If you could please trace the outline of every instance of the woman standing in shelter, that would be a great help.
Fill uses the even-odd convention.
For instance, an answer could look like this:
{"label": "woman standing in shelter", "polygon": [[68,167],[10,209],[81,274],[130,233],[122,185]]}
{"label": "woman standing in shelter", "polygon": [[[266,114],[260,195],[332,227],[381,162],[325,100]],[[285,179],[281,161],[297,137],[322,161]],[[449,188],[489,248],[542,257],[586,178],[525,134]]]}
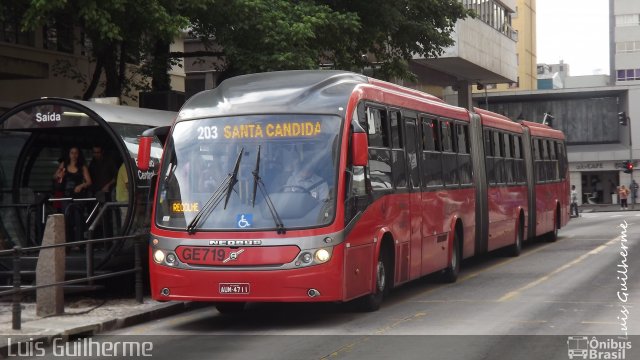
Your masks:
{"label": "woman standing in shelter", "polygon": [[[74,198],[81,198],[85,196],[88,189],[92,183],[88,168],[85,164],[84,158],[78,147],[72,146],[69,150],[63,161],[59,166],[54,174],[54,179],[58,185],[57,187],[64,193],[64,197]],[[80,209],[76,206],[71,206],[72,201],[65,201],[63,207],[67,228],[67,241],[82,240],[83,236],[83,223]]]}

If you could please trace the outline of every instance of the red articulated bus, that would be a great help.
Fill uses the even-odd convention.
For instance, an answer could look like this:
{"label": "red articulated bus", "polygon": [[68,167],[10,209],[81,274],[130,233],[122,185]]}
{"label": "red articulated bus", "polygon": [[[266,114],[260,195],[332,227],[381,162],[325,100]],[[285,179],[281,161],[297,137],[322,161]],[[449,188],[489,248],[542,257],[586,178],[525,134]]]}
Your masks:
{"label": "red articulated bus", "polygon": [[[547,126],[528,122],[516,123],[500,115],[478,109],[473,112],[446,104],[434,96],[353,73],[338,71],[290,71],[247,75],[225,80],[218,88],[195,95],[183,107],[169,133],[157,182],[149,251],[152,298],[159,300],[214,301],[221,312],[240,312],[247,302],[357,301],[364,310],[376,310],[390,288],[438,271],[446,281],[455,282],[462,259],[507,246],[512,255],[519,255],[523,241],[546,233],[555,240],[558,229],[568,221],[569,196],[564,134]],[[158,128],[146,134],[165,133],[170,130]]]}

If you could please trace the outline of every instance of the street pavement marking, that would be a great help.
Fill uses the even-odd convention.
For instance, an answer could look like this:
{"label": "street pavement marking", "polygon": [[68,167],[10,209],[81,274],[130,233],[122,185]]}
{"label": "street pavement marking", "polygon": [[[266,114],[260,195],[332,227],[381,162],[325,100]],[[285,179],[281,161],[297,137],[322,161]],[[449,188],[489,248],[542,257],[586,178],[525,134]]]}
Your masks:
{"label": "street pavement marking", "polygon": [[618,322],[600,321],[582,321],[581,324],[589,324],[606,325],[619,325],[619,323]]}
{"label": "street pavement marking", "polygon": [[[497,263],[488,267],[462,277],[455,283],[444,285],[442,287],[450,286],[454,286],[455,284],[463,282],[475,277],[481,274],[481,273],[489,271],[501,266],[506,265],[514,261],[527,257],[545,249],[547,247],[552,245],[554,243],[549,243],[544,245],[543,245],[536,249],[524,253],[519,256],[510,258],[503,261]],[[431,290],[436,290],[435,288]]]}
{"label": "street pavement marking", "polygon": [[391,324],[378,329],[375,334],[377,335],[381,335],[388,331],[393,329],[402,324],[421,318],[427,315],[427,313],[425,312],[419,311],[412,315],[399,320]]}
{"label": "street pavement marking", "polygon": [[366,336],[362,337],[356,341],[351,342],[334,351],[328,355],[324,356],[325,357],[320,358],[320,360],[324,360],[332,358],[336,358],[342,354],[343,353],[349,352],[354,349],[357,345],[363,344],[365,342],[369,341],[370,336]]}
{"label": "street pavement marking", "polygon": [[529,289],[534,287],[542,283],[561,272],[581,262],[589,256],[597,254],[606,248],[606,247],[615,242],[620,238],[617,237],[610,240],[606,243],[584,254],[570,262],[539,278],[517,289],[506,294],[497,300],[500,302],[508,301],[518,296],[522,292]]}
{"label": "street pavement marking", "polygon": [[410,300],[416,297],[425,295],[441,289],[451,287],[476,277],[481,274],[520,259],[527,257],[545,249],[549,246],[553,245],[553,243],[548,243],[541,246],[536,249],[523,253],[519,256],[506,259],[490,266],[486,268],[481,269],[475,272],[471,273],[459,278],[455,283],[445,284],[439,285],[429,289],[421,292],[413,296],[405,301],[412,302],[421,302],[421,300]]}
{"label": "street pavement marking", "polygon": [[520,321],[515,321],[516,323],[533,324],[539,324],[548,323],[548,321],[546,320],[518,320]]}

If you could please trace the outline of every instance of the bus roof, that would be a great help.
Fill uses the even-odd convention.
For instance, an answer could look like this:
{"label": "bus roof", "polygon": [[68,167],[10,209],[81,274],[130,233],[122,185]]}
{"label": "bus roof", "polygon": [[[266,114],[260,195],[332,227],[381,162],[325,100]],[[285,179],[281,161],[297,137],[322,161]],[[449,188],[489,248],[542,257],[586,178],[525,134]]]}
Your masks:
{"label": "bus roof", "polygon": [[528,127],[532,136],[536,136],[560,139],[565,140],[565,135],[560,131],[543,124],[522,120],[524,121],[520,121],[520,125]]}
{"label": "bus roof", "polygon": [[478,108],[474,108],[475,112],[480,115],[483,125],[516,132],[517,133],[522,133],[523,130],[521,125],[513,121],[507,117],[490,111]]}
{"label": "bus roof", "polygon": [[327,70],[294,70],[252,74],[234,77],[223,81],[217,88],[199,93],[191,97],[180,110],[177,121],[200,118],[223,116],[271,113],[324,114],[334,114],[342,116],[346,110],[348,101],[353,90],[358,84],[365,84],[369,82],[366,76],[350,72]]}

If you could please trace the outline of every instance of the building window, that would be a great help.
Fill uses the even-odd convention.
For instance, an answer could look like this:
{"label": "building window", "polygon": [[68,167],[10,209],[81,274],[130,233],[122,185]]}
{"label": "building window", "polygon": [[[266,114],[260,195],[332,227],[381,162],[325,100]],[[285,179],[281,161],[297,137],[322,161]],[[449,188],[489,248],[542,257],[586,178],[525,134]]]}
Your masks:
{"label": "building window", "polygon": [[620,69],[616,70],[617,77],[617,81],[629,81],[640,80],[640,68],[638,69]]}
{"label": "building window", "polygon": [[627,14],[623,15],[616,15],[616,26],[618,27],[635,26],[639,26],[640,24],[640,14]]}
{"label": "building window", "polygon": [[620,42],[616,43],[616,53],[627,53],[640,52],[640,41],[626,41],[624,42]]}
{"label": "building window", "polygon": [[19,30],[20,28],[19,19],[0,22],[0,41],[15,44],[30,46],[35,46],[35,37],[33,32],[23,32]]}
{"label": "building window", "polygon": [[46,24],[43,27],[43,48],[50,50],[68,53],[73,53],[73,25],[65,23],[61,21],[57,21],[52,23]]}
{"label": "building window", "polygon": [[512,28],[512,13],[498,1],[492,0],[463,0],[462,3],[465,8],[473,10],[476,14],[478,19],[482,21],[507,36],[513,39],[516,35]]}

